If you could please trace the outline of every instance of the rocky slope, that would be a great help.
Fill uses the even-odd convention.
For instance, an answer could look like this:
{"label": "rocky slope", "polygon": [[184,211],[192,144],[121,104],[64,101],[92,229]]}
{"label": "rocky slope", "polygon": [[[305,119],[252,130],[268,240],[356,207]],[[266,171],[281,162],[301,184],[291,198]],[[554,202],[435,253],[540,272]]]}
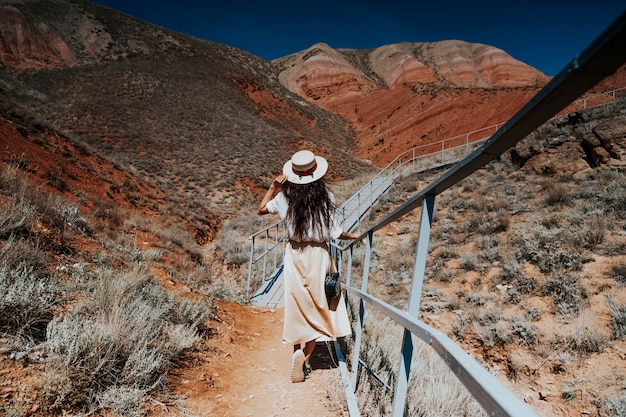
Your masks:
{"label": "rocky slope", "polygon": [[[244,51],[171,32],[86,1],[58,1],[32,0],[13,3],[0,9],[2,60],[0,71],[0,111],[6,119],[20,126],[27,134],[44,130],[58,133],[76,144],[105,156],[114,164],[138,175],[165,190],[174,206],[184,206],[191,210],[207,208],[223,217],[230,217],[241,206],[256,202],[257,190],[280,169],[275,161],[286,160],[298,147],[308,147],[328,155],[332,163],[331,177],[344,178],[356,170],[367,169],[367,164],[354,156],[352,130],[343,118],[306,102],[280,85],[272,74],[269,63]],[[195,218],[195,214],[183,213],[184,218]]]}

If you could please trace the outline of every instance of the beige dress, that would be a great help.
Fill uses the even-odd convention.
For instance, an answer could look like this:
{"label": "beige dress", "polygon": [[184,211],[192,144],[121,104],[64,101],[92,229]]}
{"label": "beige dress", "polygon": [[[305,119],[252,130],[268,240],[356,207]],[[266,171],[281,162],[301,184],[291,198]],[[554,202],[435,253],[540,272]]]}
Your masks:
{"label": "beige dress", "polygon": [[[303,242],[290,241],[286,246],[283,271],[284,277],[285,301],[283,339],[286,343],[294,344],[305,343],[312,340],[321,341],[331,340],[351,334],[351,327],[344,298],[342,294],[338,303],[330,308],[325,293],[324,280],[330,261],[327,242],[340,236],[342,232],[335,219],[330,226],[324,226],[321,232],[313,228],[307,231],[307,235]],[[281,192],[265,206],[269,212],[278,214],[285,221],[288,208],[287,200],[285,194]],[[293,225],[287,223],[289,237],[293,235]],[[331,193],[330,197],[335,200]]]}
{"label": "beige dress", "polygon": [[325,293],[324,284],[324,278],[330,262],[327,243],[311,242],[295,242],[291,241],[287,246],[284,258],[284,271],[285,305],[283,340],[288,343],[295,344],[304,343],[311,340],[322,341],[332,340],[336,338],[351,335],[351,328],[343,293],[334,311],[330,309]]}

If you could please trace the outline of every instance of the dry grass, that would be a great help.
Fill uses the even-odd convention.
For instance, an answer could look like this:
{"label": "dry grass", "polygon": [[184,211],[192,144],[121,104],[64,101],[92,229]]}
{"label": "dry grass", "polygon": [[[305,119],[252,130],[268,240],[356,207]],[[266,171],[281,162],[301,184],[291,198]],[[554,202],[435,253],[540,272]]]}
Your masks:
{"label": "dry grass", "polygon": [[[144,416],[147,399],[166,395],[165,378],[170,369],[203,338],[211,335],[211,321],[214,317],[210,292],[196,301],[166,291],[150,272],[153,267],[160,266],[175,254],[190,252],[194,242],[187,232],[177,229],[170,231],[154,224],[126,221],[131,217],[116,207],[96,208],[95,215],[83,217],[79,209],[62,198],[44,194],[30,185],[18,171],[19,167],[4,164],[0,169],[0,277],[0,332],[3,352],[25,364],[30,361],[43,363],[45,370],[38,400],[40,407],[51,412],[66,410],[90,414],[106,410],[117,415]],[[180,262],[178,271],[170,278],[205,285],[203,264]],[[136,239],[128,239],[128,232],[141,229],[164,241],[163,248],[138,249]],[[4,409],[8,414],[21,415],[32,406],[27,402]],[[102,251],[98,254],[78,249],[78,243],[85,249],[85,243]]]}
{"label": "dry grass", "polygon": [[200,304],[191,305],[167,294],[163,288],[147,277],[146,271],[137,270],[123,275],[105,274],[98,281],[92,291],[93,297],[80,302],[68,314],[54,318],[47,327],[46,347],[49,353],[44,378],[44,396],[51,410],[64,407],[92,412],[99,409],[109,409],[119,415],[139,416],[143,414],[143,404],[151,393],[156,393],[163,388],[168,369],[176,363],[181,354],[200,340],[202,332],[208,331],[207,324],[210,318],[210,309]]}
{"label": "dry grass", "polygon": [[[365,320],[365,330],[362,342],[367,348],[361,350],[361,360],[369,366],[371,373],[361,367],[357,392],[360,413],[369,416],[381,416],[390,415],[400,356],[398,341],[402,339],[402,328],[375,311],[368,311]],[[482,416],[486,414],[437,354],[417,338],[414,347],[406,410],[404,414],[414,416]]]}

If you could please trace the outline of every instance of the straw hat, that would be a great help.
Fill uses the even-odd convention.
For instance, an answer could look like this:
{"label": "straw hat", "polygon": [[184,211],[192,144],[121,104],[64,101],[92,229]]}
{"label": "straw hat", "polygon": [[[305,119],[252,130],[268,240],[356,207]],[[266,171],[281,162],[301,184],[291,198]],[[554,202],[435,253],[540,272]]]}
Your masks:
{"label": "straw hat", "polygon": [[322,178],[328,169],[328,163],[326,159],[322,157],[314,155],[313,152],[306,150],[302,150],[293,154],[292,158],[283,165],[283,174],[287,176],[289,182],[296,184],[308,184]]}

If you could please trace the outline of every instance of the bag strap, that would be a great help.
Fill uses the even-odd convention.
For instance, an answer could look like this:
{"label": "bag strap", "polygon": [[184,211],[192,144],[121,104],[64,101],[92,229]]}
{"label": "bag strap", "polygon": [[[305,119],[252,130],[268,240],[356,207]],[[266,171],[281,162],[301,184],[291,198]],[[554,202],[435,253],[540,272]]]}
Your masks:
{"label": "bag strap", "polygon": [[328,273],[329,272],[337,272],[336,264],[335,263],[331,253],[330,244],[328,247],[329,263]]}

